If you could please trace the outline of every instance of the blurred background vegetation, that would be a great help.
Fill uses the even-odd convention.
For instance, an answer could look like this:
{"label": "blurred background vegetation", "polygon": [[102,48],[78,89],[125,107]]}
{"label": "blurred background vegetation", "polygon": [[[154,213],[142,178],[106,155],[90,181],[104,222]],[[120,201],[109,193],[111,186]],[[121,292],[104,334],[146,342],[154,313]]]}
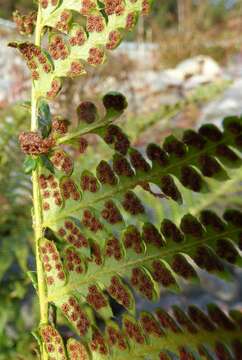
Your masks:
{"label": "blurred background vegetation", "polygon": [[[127,95],[130,106],[125,116],[119,121],[128,133],[135,144],[142,149],[149,142],[155,141],[161,143],[166,135],[172,132],[179,137],[183,129],[190,127],[197,128],[201,123],[209,121],[219,125],[223,116],[242,113],[242,41],[241,37],[242,25],[242,0],[168,0],[155,2],[152,14],[146,19],[140,22],[135,33],[128,36],[128,43],[111,56],[106,65],[98,69],[90,69],[89,75],[77,81],[67,81],[58,100],[51,104],[53,114],[58,113],[67,115],[74,125],[75,121],[75,109],[81,99],[95,100],[101,107],[101,98],[105,91],[120,90]],[[30,177],[23,174],[22,165],[23,157],[19,150],[17,138],[20,131],[28,129],[30,115],[22,101],[29,100],[30,82],[28,72],[18,56],[5,45],[17,35],[10,17],[14,9],[26,12],[33,9],[33,0],[0,0],[0,197],[0,360],[30,360],[35,358],[34,337],[28,332],[35,326],[38,315],[38,309],[31,283],[31,272],[34,268],[34,263],[31,222],[31,184]],[[170,216],[178,222],[185,212],[196,214],[206,207],[215,209],[220,215],[227,204],[242,209],[241,190],[242,170],[231,171],[231,180],[218,186],[217,182],[210,182],[210,186],[213,190],[212,194],[202,195],[191,194],[182,189],[185,200],[183,207],[179,207],[171,201],[154,199],[140,192],[150,207],[156,207],[160,217]],[[210,278],[204,281],[202,289],[196,285],[184,289],[184,295],[178,300],[184,304],[189,297],[198,304],[207,298],[223,302],[223,307],[228,303],[238,303],[241,290],[239,283],[235,281],[233,285],[215,283]],[[91,136],[87,152],[81,159],[79,166],[93,168],[102,157],[110,157],[107,147]],[[175,295],[164,293],[162,297],[164,306],[176,300]],[[189,62],[181,66],[180,62],[188,59]]]}

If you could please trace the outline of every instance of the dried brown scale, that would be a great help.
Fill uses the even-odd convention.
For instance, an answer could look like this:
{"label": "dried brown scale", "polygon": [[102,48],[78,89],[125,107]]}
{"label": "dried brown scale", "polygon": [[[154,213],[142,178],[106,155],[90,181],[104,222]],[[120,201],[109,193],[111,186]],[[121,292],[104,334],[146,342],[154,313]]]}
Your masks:
{"label": "dried brown scale", "polygon": [[125,210],[129,213],[133,215],[136,215],[144,213],[145,210],[144,207],[139,199],[136,195],[136,194],[130,191],[124,195],[124,199],[122,202],[122,204]]}
{"label": "dried brown scale", "polygon": [[55,140],[51,137],[44,139],[42,139],[40,135],[36,132],[22,132],[19,136],[19,140],[22,152],[29,155],[36,155],[47,154],[50,150],[55,144]]}
{"label": "dried brown scale", "polygon": [[218,256],[232,264],[236,263],[236,261],[239,255],[237,250],[236,249],[230,241],[226,239],[219,239],[216,244],[216,252],[218,255]]}
{"label": "dried brown scale", "polygon": [[163,264],[159,261],[154,261],[152,264],[152,275],[155,281],[159,282],[160,283],[165,287],[176,284],[176,281],[170,270],[167,269],[164,264]]}
{"label": "dried brown scale", "polygon": [[136,228],[133,226],[132,226],[124,233],[124,237],[123,242],[126,249],[133,249],[137,254],[141,254],[143,252],[144,248],[142,241],[141,235],[137,228]]}
{"label": "dried brown scale", "polygon": [[138,325],[134,323],[129,320],[125,319],[124,324],[125,331],[128,337],[139,344],[144,344],[145,342],[145,338],[141,331],[139,326]]}
{"label": "dried brown scale", "polygon": [[143,314],[140,319],[140,320],[142,327],[144,330],[148,335],[152,335],[157,337],[161,337],[163,334],[163,333],[158,323],[152,316],[145,314]]}
{"label": "dried brown scale", "polygon": [[114,237],[107,241],[106,247],[105,254],[107,257],[114,257],[117,261],[121,260],[123,256],[121,247],[119,241]]}
{"label": "dried brown scale", "polygon": [[104,184],[113,186],[117,184],[117,179],[111,167],[107,162],[103,161],[101,161],[96,170],[97,174],[97,177],[101,184]]}
{"label": "dried brown scale", "polygon": [[132,286],[138,290],[141,294],[149,300],[151,301],[153,298],[154,286],[151,279],[148,276],[145,272],[145,271],[139,268],[134,268],[132,271],[131,282]]}
{"label": "dried brown scale", "polygon": [[176,333],[180,333],[181,331],[181,330],[177,324],[169,314],[165,311],[161,309],[159,309],[156,311],[157,317],[158,319],[162,327],[162,328],[166,329],[170,329],[172,332]]}
{"label": "dried brown scale", "polygon": [[87,332],[90,326],[90,322],[86,314],[81,308],[76,299],[72,296],[70,296],[67,302],[63,303],[61,307],[61,309],[63,313],[67,318],[67,319],[73,323],[74,323],[75,327],[78,329],[80,336],[84,336]]}
{"label": "dried brown scale", "polygon": [[131,304],[131,300],[129,292],[126,289],[124,285],[120,280],[118,277],[114,276],[111,279],[111,284],[107,289],[107,290],[111,296],[115,299],[122,305],[126,308],[129,308]]}
{"label": "dried brown scale", "polygon": [[98,311],[104,307],[107,307],[108,303],[105,297],[102,293],[97,287],[96,285],[92,285],[94,286],[89,286],[88,291],[87,298],[86,296],[87,301],[94,309]]}
{"label": "dried brown scale", "polygon": [[167,219],[164,219],[161,226],[161,231],[166,239],[170,239],[175,242],[179,243],[183,241],[184,239],[184,237],[182,233],[175,224],[171,221]]}

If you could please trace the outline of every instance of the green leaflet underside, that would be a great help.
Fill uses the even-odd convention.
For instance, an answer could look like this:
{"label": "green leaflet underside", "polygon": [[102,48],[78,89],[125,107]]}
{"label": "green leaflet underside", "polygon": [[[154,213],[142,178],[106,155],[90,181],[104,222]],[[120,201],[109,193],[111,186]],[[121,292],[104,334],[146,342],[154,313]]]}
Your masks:
{"label": "green leaflet underside", "polygon": [[31,72],[34,84],[36,97],[53,98],[59,93],[62,85],[62,78],[69,77],[76,77],[85,74],[89,65],[96,66],[103,64],[106,58],[107,51],[115,49],[121,42],[126,32],[132,30],[135,25],[140,14],[147,14],[150,8],[151,0],[121,1],[109,1],[83,0],[79,1],[73,0],[67,1],[43,0],[39,0],[40,4],[39,16],[41,16],[41,28],[48,28],[48,45],[46,49],[36,46],[31,43],[15,43],[10,45],[18,48],[24,57]]}

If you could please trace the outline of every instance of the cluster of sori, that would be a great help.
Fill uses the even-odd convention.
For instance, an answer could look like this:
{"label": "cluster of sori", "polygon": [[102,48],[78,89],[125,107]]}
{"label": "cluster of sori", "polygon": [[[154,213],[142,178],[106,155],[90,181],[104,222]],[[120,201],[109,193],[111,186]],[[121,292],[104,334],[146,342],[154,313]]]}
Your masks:
{"label": "cluster of sori", "polygon": [[22,35],[29,35],[33,34],[37,17],[37,13],[35,12],[31,12],[27,14],[23,15],[17,10],[13,13],[13,19],[17,27],[18,32]]}
{"label": "cluster of sori", "polygon": [[121,332],[117,325],[114,323],[111,324],[109,323],[106,328],[106,331],[109,344],[113,347],[116,346],[121,350],[123,351],[127,349],[128,346],[127,343],[125,336]]}
{"label": "cluster of sori", "polygon": [[43,210],[46,211],[51,210],[51,205],[55,204],[57,207],[61,207],[63,205],[63,201],[60,186],[58,181],[52,174],[48,175],[40,174],[39,179],[40,191],[43,199],[42,204]]}
{"label": "cluster of sori", "polygon": [[67,344],[67,348],[69,356],[70,359],[75,360],[89,360],[89,355],[85,347],[80,343],[74,339],[69,339],[68,343]]}
{"label": "cluster of sori", "polygon": [[65,282],[66,276],[64,271],[63,266],[59,253],[56,248],[56,247],[53,243],[53,242],[45,240],[43,244],[42,244],[40,248],[41,258],[46,275],[46,281],[48,286],[55,286],[57,282],[62,284],[62,286]]}
{"label": "cluster of sori", "polygon": [[122,259],[123,255],[121,246],[120,242],[117,238],[113,237],[107,241],[106,245],[105,256],[108,258],[112,258],[113,256],[115,260],[119,261]]}
{"label": "cluster of sori", "polygon": [[107,289],[109,293],[113,298],[117,300],[117,302],[124,306],[126,308],[130,308],[132,305],[132,297],[127,287],[118,276],[113,276],[111,279],[111,283],[109,287]]}
{"label": "cluster of sori", "polygon": [[73,161],[70,156],[68,156],[65,152],[61,150],[56,150],[51,157],[51,161],[55,167],[57,169],[64,172],[66,175],[70,175],[72,173],[73,169]]}
{"label": "cluster of sori", "polygon": [[86,248],[89,246],[87,238],[84,235],[80,230],[78,226],[72,221],[71,220],[67,220],[64,222],[64,226],[59,228],[58,233],[59,236],[72,245],[76,248],[79,249],[83,247]]}
{"label": "cluster of sori", "polygon": [[107,306],[108,304],[107,300],[101,291],[100,291],[96,285],[91,285],[93,286],[89,286],[88,290],[87,301],[94,309],[98,311],[99,310],[102,308]]}
{"label": "cluster of sori", "polygon": [[63,313],[67,318],[75,327],[77,329],[80,336],[84,336],[86,334],[90,327],[90,321],[85,311],[83,310],[74,296],[69,296],[63,303],[61,306],[61,309]]}
{"label": "cluster of sori", "polygon": [[116,151],[124,155],[126,155],[128,150],[130,146],[130,143],[126,134],[124,134],[122,130],[117,126],[113,125],[111,125],[107,127],[106,132],[104,136],[104,140],[105,140],[107,144],[113,145],[113,146],[115,150]]}
{"label": "cluster of sori", "polygon": [[103,337],[99,331],[100,330],[95,329],[93,332],[91,344],[90,346],[92,351],[95,352],[97,352],[103,355],[108,355],[108,347]]}
{"label": "cluster of sori", "polygon": [[25,42],[27,43],[20,43],[22,44],[14,43],[10,43],[9,46],[13,47],[18,48],[25,59],[29,68],[31,71],[32,76],[33,80],[39,80],[40,76],[40,72],[41,74],[43,72],[47,74],[52,72],[53,70],[53,66],[47,55],[40,47],[35,45],[31,43]]}
{"label": "cluster of sori", "polygon": [[101,213],[102,216],[106,221],[112,225],[113,225],[122,221],[122,216],[119,210],[115,204],[115,203],[111,200],[104,202],[104,208]]}
{"label": "cluster of sori", "polygon": [[57,330],[52,327],[52,326],[49,325],[45,326],[41,329],[41,335],[44,342],[49,355],[49,360],[53,360],[56,359],[56,354],[58,354],[58,359],[62,360],[66,360],[65,347],[64,349],[63,341],[60,335]]}

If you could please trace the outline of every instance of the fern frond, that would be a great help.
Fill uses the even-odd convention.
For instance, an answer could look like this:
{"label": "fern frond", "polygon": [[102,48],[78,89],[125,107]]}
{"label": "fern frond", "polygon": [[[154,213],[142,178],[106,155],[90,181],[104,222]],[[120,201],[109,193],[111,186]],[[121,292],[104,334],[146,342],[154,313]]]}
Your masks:
{"label": "fern frond", "polygon": [[[91,341],[83,344],[74,339],[69,339],[67,345],[67,349],[65,349],[60,336],[56,329],[48,325],[41,328],[41,333],[48,353],[58,359],[77,359],[81,360],[96,359],[108,359],[121,360],[131,357],[134,359],[158,360],[171,359],[176,355],[181,359],[192,359],[202,358],[213,359],[217,358],[222,359],[240,359],[242,350],[241,333],[241,312],[237,311],[231,311],[229,315],[224,313],[217,305],[209,304],[206,313],[195,306],[191,305],[186,312],[177,306],[173,306],[173,314],[171,315],[163,309],[156,309],[156,316],[146,312],[141,313],[138,320],[129,315],[124,315],[121,328],[113,321],[106,321],[105,334],[103,335],[94,327],[92,331]],[[89,349],[92,353],[92,358],[89,354]]]}
{"label": "fern frond", "polygon": [[[170,219],[163,219],[160,230],[156,228],[145,213],[145,207],[134,191],[137,185],[156,196],[165,195],[179,202],[183,200],[172,176],[176,177],[184,187],[197,192],[207,191],[206,177],[224,181],[228,178],[226,169],[222,164],[235,168],[239,167],[241,163],[238,153],[241,147],[240,139],[242,130],[240,118],[228,118],[223,121],[224,128],[223,132],[213,125],[204,125],[197,133],[192,130],[185,131],[182,142],[171,136],[166,139],[162,148],[152,144],[148,146],[146,159],[135,149],[130,147],[129,142],[123,132],[116,126],[104,123],[102,128],[100,119],[90,125],[81,124],[81,129],[64,136],[55,138],[58,143],[70,144],[89,130],[100,136],[113,148],[120,149],[113,157],[112,166],[104,160],[99,164],[95,175],[85,169],[81,174],[75,171],[75,165],[70,156],[59,147],[55,148],[50,156],[56,172],[52,175],[46,168],[42,167],[39,178],[42,199],[43,217],[43,225],[46,229],[46,237],[40,241],[40,253],[45,273],[49,301],[59,308],[81,337],[90,339],[92,333],[93,311],[105,319],[110,319],[113,315],[107,294],[119,303],[131,313],[135,312],[135,300],[129,284],[142,296],[151,301],[158,300],[160,285],[175,290],[179,290],[179,278],[196,281],[198,274],[197,267],[228,278],[228,267],[225,262],[241,266],[241,230],[242,216],[240,212],[233,210],[226,210],[223,221],[210,211],[203,211],[198,220],[190,214],[184,215],[178,228]],[[107,114],[117,114],[112,107],[108,107],[106,99]],[[159,187],[160,193],[155,193],[152,189],[152,184]],[[120,95],[111,94],[112,106],[116,95],[120,100]],[[88,110],[95,108],[88,104]],[[76,315],[73,309],[79,309]],[[89,116],[90,112],[81,113]]]}
{"label": "fern frond", "polygon": [[150,8],[151,0],[121,0],[115,1],[105,0],[101,1],[93,0],[69,1],[71,0],[57,1],[39,0],[39,16],[41,13],[41,22],[39,25],[43,29],[48,29],[48,47],[45,49],[31,43],[10,43],[10,46],[17,48],[24,57],[31,72],[35,87],[37,98],[45,97],[52,98],[56,96],[60,90],[62,85],[62,78],[79,76],[85,74],[87,65],[96,66],[103,64],[105,60],[107,50],[115,49],[121,42],[126,32],[132,30],[135,25],[140,14],[147,14]]}
{"label": "fern frond", "polygon": [[147,131],[151,132],[154,127],[159,123],[160,127],[159,128],[160,132],[161,130],[169,128],[170,122],[175,116],[186,109],[190,105],[195,105],[200,106],[208,102],[212,101],[220,95],[231,85],[231,81],[222,81],[218,81],[214,83],[199,86],[199,87],[186,95],[185,95],[183,99],[179,100],[173,104],[165,104],[160,106],[158,110],[150,114],[140,115],[135,116],[133,115],[129,116],[124,123],[124,130],[128,132],[133,142],[137,142],[140,140],[142,144],[144,138]]}

